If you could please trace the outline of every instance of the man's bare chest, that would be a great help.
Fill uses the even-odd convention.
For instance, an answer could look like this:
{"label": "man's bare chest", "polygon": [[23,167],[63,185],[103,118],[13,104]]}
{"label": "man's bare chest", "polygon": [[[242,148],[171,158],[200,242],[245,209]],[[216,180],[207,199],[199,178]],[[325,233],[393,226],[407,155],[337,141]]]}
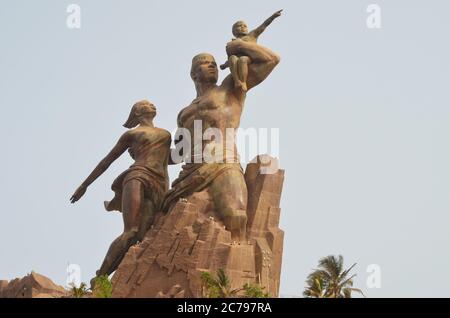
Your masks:
{"label": "man's bare chest", "polygon": [[201,97],[194,100],[191,105],[190,105],[181,111],[179,117],[179,126],[182,127],[190,128],[195,120],[199,120],[203,122],[208,126],[221,122],[226,122],[240,116],[239,106],[227,99],[216,95],[212,96]]}

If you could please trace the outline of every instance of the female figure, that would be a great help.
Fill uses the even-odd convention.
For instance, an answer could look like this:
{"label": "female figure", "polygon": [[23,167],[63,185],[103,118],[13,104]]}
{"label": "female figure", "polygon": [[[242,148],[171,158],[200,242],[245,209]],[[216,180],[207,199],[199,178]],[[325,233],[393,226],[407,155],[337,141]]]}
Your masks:
{"label": "female figure", "polygon": [[82,197],[90,184],[94,182],[115,160],[127,150],[135,161],[132,166],[117,177],[111,186],[116,195],[111,202],[105,201],[105,208],[109,211],[116,210],[122,212],[124,223],[124,232],[113,241],[101,266],[96,276],[109,275],[116,270],[130,246],[142,240],[146,232],[153,222],[155,213],[159,211],[162,199],[168,189],[169,183],[167,168],[170,152],[171,136],[168,131],[154,126],[153,121],[156,114],[156,107],[150,102],[143,100],[133,105],[128,120],[123,126],[130,129],[124,133],[111,151],[97,166],[72,196],[70,200],[73,204]]}

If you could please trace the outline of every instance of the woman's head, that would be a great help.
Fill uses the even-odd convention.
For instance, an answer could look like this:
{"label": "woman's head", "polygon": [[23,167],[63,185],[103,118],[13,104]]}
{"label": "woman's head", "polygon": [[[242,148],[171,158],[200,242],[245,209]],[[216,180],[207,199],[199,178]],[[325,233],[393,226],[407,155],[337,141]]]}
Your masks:
{"label": "woman's head", "polygon": [[130,129],[135,127],[141,123],[141,119],[145,118],[148,119],[153,119],[156,115],[156,108],[153,103],[152,103],[147,100],[143,100],[134,104],[130,112],[129,116],[127,120],[123,126]]}

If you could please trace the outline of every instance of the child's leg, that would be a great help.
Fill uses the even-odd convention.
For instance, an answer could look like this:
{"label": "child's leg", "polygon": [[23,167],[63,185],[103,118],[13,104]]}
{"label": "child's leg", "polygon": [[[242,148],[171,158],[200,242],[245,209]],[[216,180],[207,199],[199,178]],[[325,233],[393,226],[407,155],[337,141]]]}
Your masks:
{"label": "child's leg", "polygon": [[238,67],[239,78],[242,84],[241,85],[243,91],[247,91],[247,86],[248,70],[248,66],[251,62],[250,58],[246,56],[241,56],[243,57],[239,57],[238,62]]}
{"label": "child's leg", "polygon": [[240,79],[238,67],[238,62],[239,58],[237,56],[233,55],[231,55],[228,60],[230,71],[234,81],[235,88],[242,87],[242,82]]}

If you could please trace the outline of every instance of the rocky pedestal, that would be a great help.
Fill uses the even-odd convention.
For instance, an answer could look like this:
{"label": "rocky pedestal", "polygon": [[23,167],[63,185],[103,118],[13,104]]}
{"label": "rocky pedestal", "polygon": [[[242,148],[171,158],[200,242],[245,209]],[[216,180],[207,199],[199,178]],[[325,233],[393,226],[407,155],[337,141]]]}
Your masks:
{"label": "rocky pedestal", "polygon": [[245,176],[248,189],[248,220],[247,231],[248,241],[239,243],[232,242],[230,232],[226,230],[222,222],[216,218],[210,196],[207,189],[192,195],[185,200],[180,200],[168,214],[159,217],[142,242],[130,248],[114,275],[112,279],[113,287],[113,297],[203,297],[201,273],[207,271],[214,273],[220,268],[225,270],[231,282],[233,288],[240,288],[246,283],[259,283],[271,297],[277,297],[279,293],[280,276],[282,257],[284,232],[279,229],[280,201],[285,171],[278,169],[277,160],[267,156],[258,156],[256,161],[247,165]]}
{"label": "rocky pedestal", "polygon": [[69,293],[61,286],[54,284],[49,278],[34,272],[30,272],[32,273],[22,278],[17,278],[10,281],[9,282],[4,280],[0,281],[0,298],[59,298],[67,296]]}

